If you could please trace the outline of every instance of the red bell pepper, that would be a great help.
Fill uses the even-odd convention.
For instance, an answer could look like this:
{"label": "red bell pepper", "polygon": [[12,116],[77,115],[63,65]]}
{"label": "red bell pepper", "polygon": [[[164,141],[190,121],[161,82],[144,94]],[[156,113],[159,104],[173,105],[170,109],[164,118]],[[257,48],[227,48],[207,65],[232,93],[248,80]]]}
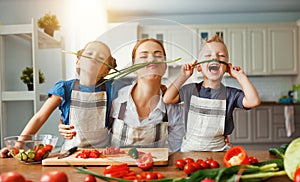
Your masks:
{"label": "red bell pepper", "polygon": [[231,148],[224,154],[223,161],[226,167],[230,167],[235,165],[248,164],[249,164],[249,162],[247,154],[245,149],[241,146],[235,146]]}

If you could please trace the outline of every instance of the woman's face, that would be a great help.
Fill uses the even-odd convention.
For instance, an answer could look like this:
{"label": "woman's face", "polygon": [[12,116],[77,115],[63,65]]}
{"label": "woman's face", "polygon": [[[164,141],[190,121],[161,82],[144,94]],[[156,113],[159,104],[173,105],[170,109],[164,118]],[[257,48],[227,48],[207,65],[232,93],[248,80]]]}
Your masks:
{"label": "woman's face", "polygon": [[[199,62],[210,60],[217,60],[222,61],[228,63],[228,54],[226,46],[224,44],[217,42],[212,42],[210,43],[206,43],[200,53],[199,58]],[[209,63],[205,63],[201,64],[202,73],[204,77],[206,77],[211,80],[217,80],[222,79],[223,76],[227,69],[227,65],[216,62],[207,62]]]}
{"label": "woman's face", "polygon": [[[155,42],[151,41],[148,41],[143,43],[137,48],[135,56],[134,64],[149,62],[164,62],[165,58],[163,50],[161,46]],[[165,73],[166,68],[166,64],[151,64],[149,65],[136,71],[135,73],[136,73],[138,77],[144,77],[155,76],[162,77]]]}
{"label": "woman's face", "polygon": [[[99,76],[105,77],[109,70],[109,69],[103,62],[107,64],[108,64],[108,59],[107,59],[110,55],[110,50],[104,45],[100,43],[96,42],[91,42],[93,43],[88,44],[82,54],[83,55],[80,60],[79,62],[79,66],[80,70],[91,74],[95,74],[95,76],[101,75]],[[87,57],[82,57],[85,56]]]}

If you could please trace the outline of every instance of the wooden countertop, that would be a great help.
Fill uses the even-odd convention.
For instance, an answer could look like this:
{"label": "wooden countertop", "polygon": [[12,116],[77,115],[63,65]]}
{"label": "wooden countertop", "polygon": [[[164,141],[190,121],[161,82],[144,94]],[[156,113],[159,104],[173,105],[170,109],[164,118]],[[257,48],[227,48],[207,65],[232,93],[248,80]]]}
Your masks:
{"label": "wooden countertop", "polygon": [[[80,174],[75,171],[72,167],[64,166],[43,166],[39,164],[30,165],[21,163],[15,159],[11,158],[7,158],[3,159],[0,159],[0,173],[4,172],[13,171],[17,171],[21,173],[27,180],[31,180],[34,182],[39,182],[41,175],[49,171],[58,170],[64,171],[68,176],[70,182],[78,182],[76,181],[82,182],[86,176],[85,174]],[[221,167],[225,167],[222,161],[223,155],[224,157],[224,152],[185,152],[187,153],[180,152],[170,154],[169,159],[168,165],[164,166],[154,166],[152,171],[159,171],[166,177],[184,177],[186,176],[184,172],[176,169],[174,164],[177,159],[189,157],[196,159],[205,159],[210,157],[219,162]],[[264,161],[276,158],[274,156],[270,155],[268,151],[248,151],[248,156],[254,156],[260,161]],[[103,166],[87,166],[88,169],[100,174],[103,174],[104,168]],[[285,181],[290,182],[291,180],[286,176],[281,176],[283,177],[270,178],[266,181],[279,181],[283,182]],[[137,167],[129,167],[137,173],[143,172]],[[101,181],[98,178],[97,181]]]}

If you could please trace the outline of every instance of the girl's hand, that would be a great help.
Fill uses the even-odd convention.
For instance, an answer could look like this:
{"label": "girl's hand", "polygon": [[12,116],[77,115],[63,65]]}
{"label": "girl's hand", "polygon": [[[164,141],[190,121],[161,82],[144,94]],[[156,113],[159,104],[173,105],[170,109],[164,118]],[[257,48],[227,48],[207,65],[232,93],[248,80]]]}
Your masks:
{"label": "girl's hand", "polygon": [[229,73],[231,77],[236,79],[239,77],[237,76],[244,75],[245,75],[245,72],[238,66],[232,66],[231,62],[230,64],[229,62],[227,69],[228,74]]}
{"label": "girl's hand", "polygon": [[190,77],[193,73],[193,71],[195,67],[194,65],[198,62],[195,60],[193,64],[184,64],[181,69],[181,72],[182,76],[186,77],[186,78]]}
{"label": "girl's hand", "polygon": [[62,123],[62,119],[60,116],[60,124],[58,126],[58,130],[63,138],[68,139],[72,139],[75,135],[76,137],[76,131],[72,130],[74,129],[74,126],[72,125],[66,125]]}
{"label": "girl's hand", "polygon": [[10,153],[8,148],[2,148],[0,151],[0,158],[5,158],[12,157],[12,155]]}

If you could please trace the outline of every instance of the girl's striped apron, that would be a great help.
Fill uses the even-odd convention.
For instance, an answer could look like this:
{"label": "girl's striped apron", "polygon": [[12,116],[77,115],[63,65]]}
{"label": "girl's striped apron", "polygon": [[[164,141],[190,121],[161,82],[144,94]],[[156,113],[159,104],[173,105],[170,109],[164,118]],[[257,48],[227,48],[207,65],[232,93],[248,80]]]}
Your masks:
{"label": "girl's striped apron", "polygon": [[109,143],[109,139],[108,130],[105,126],[107,105],[107,97],[105,89],[105,84],[102,85],[102,92],[83,92],[79,91],[79,84],[78,79],[74,84],[71,97],[70,115],[69,118],[70,124],[74,125],[74,128],[76,132],[76,136],[69,140],[65,140],[62,151],[68,149],[72,147],[77,146],[81,148],[95,148],[106,147]]}

